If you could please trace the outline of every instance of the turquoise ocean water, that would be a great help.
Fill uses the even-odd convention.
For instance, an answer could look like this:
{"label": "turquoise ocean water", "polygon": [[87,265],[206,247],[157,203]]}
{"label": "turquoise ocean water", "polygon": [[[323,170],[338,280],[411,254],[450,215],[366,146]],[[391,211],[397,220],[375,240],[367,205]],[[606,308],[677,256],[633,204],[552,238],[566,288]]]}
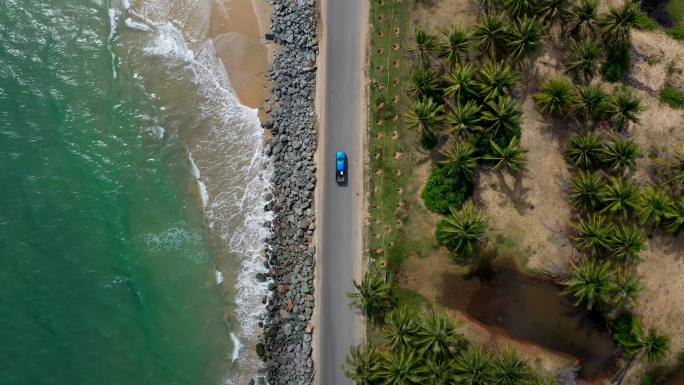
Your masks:
{"label": "turquoise ocean water", "polygon": [[114,2],[90,0],[0,0],[0,385],[62,385],[215,384],[240,382],[240,375],[253,369],[254,357],[242,346],[253,344],[259,312],[256,305],[267,289],[253,282],[264,230],[259,226],[268,171],[259,155],[262,143],[256,111],[240,105],[206,35],[211,2]]}

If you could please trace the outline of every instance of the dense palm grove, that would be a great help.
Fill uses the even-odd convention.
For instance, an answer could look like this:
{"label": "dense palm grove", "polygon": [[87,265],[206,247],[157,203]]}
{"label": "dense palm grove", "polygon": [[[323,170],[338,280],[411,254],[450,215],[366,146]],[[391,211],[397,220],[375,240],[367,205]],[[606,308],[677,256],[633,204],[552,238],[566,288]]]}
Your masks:
{"label": "dense palm grove", "polygon": [[[429,209],[444,216],[435,232],[437,242],[449,250],[454,259],[477,262],[486,243],[487,217],[469,200],[479,172],[483,168],[515,175],[525,170],[527,150],[520,145],[522,114],[520,102],[525,95],[519,82],[534,82],[534,58],[545,40],[552,41],[562,55],[562,75],[542,80],[534,97],[539,111],[549,120],[551,127],[567,132],[565,154],[574,174],[568,196],[575,214],[571,237],[582,256],[572,263],[562,282],[565,292],[578,305],[603,316],[627,362],[615,374],[614,381],[623,382],[633,364],[643,359],[651,363],[663,359],[669,348],[669,337],[654,329],[645,330],[633,313],[642,286],[636,268],[646,244],[646,233],[666,232],[678,237],[684,234],[684,153],[675,153],[651,171],[657,184],[641,186],[632,177],[643,151],[627,134],[643,109],[642,102],[625,86],[607,83],[619,81],[626,75],[630,64],[630,31],[640,19],[639,4],[630,2],[600,14],[598,0],[482,0],[478,5],[478,22],[470,29],[457,24],[437,35],[417,28],[414,33],[415,43],[410,49],[414,65],[406,90],[414,105],[406,112],[405,123],[419,133],[420,144],[436,161],[421,196]],[[372,342],[352,348],[344,365],[347,375],[359,384],[525,384],[545,381],[534,374],[527,363],[512,350],[490,351],[469,344],[457,331],[447,315],[435,310],[426,315],[418,308],[396,307],[398,302],[392,275],[387,278],[371,269],[350,295],[353,304],[359,306],[379,335]]]}

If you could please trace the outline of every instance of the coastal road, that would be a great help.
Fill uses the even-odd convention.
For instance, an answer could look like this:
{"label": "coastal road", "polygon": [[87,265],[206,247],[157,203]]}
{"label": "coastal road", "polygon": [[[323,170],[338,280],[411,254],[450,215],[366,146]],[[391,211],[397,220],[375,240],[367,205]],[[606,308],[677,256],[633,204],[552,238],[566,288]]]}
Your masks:
{"label": "coastal road", "polygon": [[[319,110],[321,117],[319,168],[320,181],[317,207],[319,211],[318,239],[319,283],[318,308],[317,381],[318,385],[343,385],[353,383],[344,376],[341,366],[350,346],[360,343],[363,333],[363,319],[357,311],[350,309],[346,293],[353,290],[353,279],[360,279],[364,212],[364,180],[365,100],[364,71],[368,10],[367,0],[322,0],[322,48],[321,52],[322,70],[318,91],[322,91]],[[336,151],[345,151],[349,159],[349,181],[347,186],[337,186],[334,176]]]}

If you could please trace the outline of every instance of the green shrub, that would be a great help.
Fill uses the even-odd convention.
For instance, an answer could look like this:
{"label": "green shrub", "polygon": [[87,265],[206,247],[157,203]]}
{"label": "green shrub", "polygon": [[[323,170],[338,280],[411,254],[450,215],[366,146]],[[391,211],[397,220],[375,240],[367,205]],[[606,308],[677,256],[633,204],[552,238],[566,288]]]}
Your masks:
{"label": "green shrub", "polygon": [[604,79],[610,82],[615,82],[624,78],[629,71],[631,63],[631,49],[630,44],[622,44],[608,47],[607,52],[606,62],[604,63],[601,71]]}
{"label": "green shrub", "polygon": [[443,214],[449,214],[449,207],[460,209],[467,198],[472,195],[473,185],[469,180],[447,175],[449,170],[445,167],[434,167],[431,171],[424,189],[421,196],[425,204],[431,211]]}
{"label": "green shrub", "polygon": [[672,27],[667,29],[667,33],[673,38],[679,40],[684,40],[684,26],[680,26],[676,27]]}
{"label": "green shrub", "polygon": [[659,28],[660,26],[657,21],[646,14],[643,13],[638,16],[636,23],[636,28],[644,30],[655,30]]}
{"label": "green shrub", "polygon": [[640,381],[640,385],[653,385],[653,380],[648,376],[646,375],[642,377]]}
{"label": "green shrub", "polygon": [[619,315],[610,323],[611,335],[616,344],[622,349],[636,342],[637,337],[634,334],[634,324],[636,321],[632,314],[624,313]]}
{"label": "green shrub", "polygon": [[660,90],[660,100],[670,105],[670,106],[678,108],[684,106],[684,92],[676,88],[667,87]]}

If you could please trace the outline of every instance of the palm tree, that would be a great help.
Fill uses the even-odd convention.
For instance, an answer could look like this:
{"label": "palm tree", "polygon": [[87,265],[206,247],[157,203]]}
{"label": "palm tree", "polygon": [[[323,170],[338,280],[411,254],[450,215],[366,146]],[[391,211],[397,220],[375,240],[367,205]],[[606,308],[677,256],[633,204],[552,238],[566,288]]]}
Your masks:
{"label": "palm tree", "polygon": [[617,177],[612,177],[604,187],[600,193],[599,196],[604,207],[601,211],[620,215],[624,218],[627,218],[629,213],[637,208],[639,196],[639,188],[633,182],[628,179]]}
{"label": "palm tree", "polygon": [[471,204],[466,204],[464,208],[460,211],[450,208],[450,215],[443,219],[437,224],[436,233],[437,242],[442,245],[446,246],[448,249],[466,257],[472,256],[475,252],[486,231],[486,219],[482,213]]}
{"label": "palm tree", "polygon": [[475,133],[481,129],[480,124],[481,117],[480,106],[473,100],[469,100],[465,105],[461,104],[457,104],[452,113],[447,116],[447,120],[450,124],[448,131],[457,135],[463,139],[466,140],[470,139]]}
{"label": "palm tree", "polygon": [[598,68],[601,54],[601,52],[598,42],[591,40],[585,40],[578,43],[573,44],[571,48],[569,61],[566,65],[568,72],[572,74],[575,78],[583,82],[587,83],[591,81],[595,75]]}
{"label": "palm tree", "polygon": [[343,369],[345,376],[351,379],[358,385],[374,385],[378,383],[378,376],[382,361],[381,356],[376,349],[366,342],[357,346],[351,346],[343,364]]}
{"label": "palm tree", "polygon": [[569,15],[569,10],[570,0],[546,0],[541,3],[541,6],[538,12],[542,19],[544,23],[548,26],[550,26],[556,22],[561,22],[567,19]]}
{"label": "palm tree", "polygon": [[600,163],[603,146],[603,140],[593,132],[589,131],[584,134],[572,134],[569,138],[566,145],[566,152],[568,157],[574,166],[584,170],[591,169],[598,166]]}
{"label": "palm tree", "polygon": [[503,7],[508,15],[514,19],[519,19],[526,16],[531,16],[535,14],[537,9],[537,1],[533,0],[502,0]]}
{"label": "palm tree", "polygon": [[526,164],[526,155],[528,151],[519,144],[519,138],[514,136],[506,147],[502,147],[492,140],[489,141],[492,148],[493,153],[484,156],[484,160],[489,160],[498,162],[494,165],[493,170],[498,171],[502,169],[505,169],[514,174],[524,169]]}
{"label": "palm tree", "polygon": [[639,198],[639,203],[637,207],[637,211],[641,219],[640,224],[649,224],[653,226],[658,226],[664,219],[668,211],[673,204],[672,199],[667,195],[663,189],[648,185],[644,189]]}
{"label": "palm tree", "polygon": [[496,59],[501,50],[507,45],[507,41],[509,30],[509,28],[502,14],[487,14],[482,17],[480,21],[475,27],[473,36],[477,41],[477,47],[492,60]]}
{"label": "palm tree", "polygon": [[382,378],[382,385],[418,385],[422,383],[425,370],[419,358],[412,349],[401,349],[398,351],[390,351],[383,354],[383,362],[378,374],[378,378]]}
{"label": "palm tree", "polygon": [[634,1],[627,1],[621,8],[613,7],[606,13],[601,16],[598,23],[605,39],[609,44],[622,44],[630,41],[630,30],[635,27],[641,13],[638,2]]}
{"label": "palm tree", "polygon": [[600,214],[592,213],[586,219],[582,218],[578,218],[578,222],[572,225],[577,233],[573,238],[577,243],[577,246],[583,249],[588,250],[594,255],[598,255],[607,248],[612,230],[612,225],[608,223],[605,216]]}
{"label": "palm tree", "polygon": [[572,35],[585,37],[593,33],[596,27],[597,13],[599,2],[598,0],[581,0],[573,6],[570,10],[568,19],[569,31]]}
{"label": "palm tree", "polygon": [[492,357],[481,347],[475,347],[468,350],[459,355],[453,363],[453,380],[460,385],[488,385],[492,374]]}
{"label": "palm tree", "polygon": [[425,148],[432,148],[436,142],[436,137],[435,128],[441,124],[444,118],[442,114],[443,110],[443,106],[435,103],[432,98],[421,98],[415,103],[414,108],[407,113],[405,120],[406,123],[409,128],[419,129],[421,134],[421,142]]}
{"label": "palm tree", "polygon": [[582,171],[572,179],[573,190],[570,194],[571,201],[574,207],[592,210],[597,208],[600,204],[599,194],[603,187],[605,182],[603,178],[599,174]]}
{"label": "palm tree", "polygon": [[434,98],[440,96],[440,80],[436,72],[429,67],[425,66],[419,66],[412,71],[411,76],[407,90],[409,95],[415,98],[427,97]]}
{"label": "palm tree", "polygon": [[534,376],[533,372],[526,361],[520,358],[514,350],[504,350],[497,355],[494,360],[492,366],[491,378],[490,385],[528,385]]}
{"label": "palm tree", "polygon": [[611,265],[609,261],[599,261],[593,258],[588,258],[584,257],[576,264],[571,262],[571,271],[568,277],[564,281],[565,288],[562,294],[574,296],[575,300],[574,305],[578,306],[583,303],[587,309],[591,311],[596,306],[601,307],[607,302],[609,293],[611,289]]}
{"label": "palm tree", "polygon": [[590,120],[593,126],[594,125],[605,118],[608,110],[608,103],[609,97],[608,93],[599,86],[595,85],[579,86],[576,93],[577,95],[574,105],[576,116],[582,121]]}
{"label": "palm tree", "polygon": [[665,229],[670,233],[679,235],[684,234],[684,195],[680,195],[669,207],[665,215],[667,222]]}
{"label": "palm tree", "polygon": [[480,78],[481,80],[479,84],[480,94],[484,99],[485,101],[492,100],[508,95],[511,88],[515,86],[520,78],[517,72],[513,71],[510,66],[503,62],[490,62],[484,66],[480,72]]}
{"label": "palm tree", "polygon": [[608,112],[613,116],[613,120],[617,131],[621,131],[628,127],[630,122],[637,123],[639,122],[639,114],[643,109],[639,98],[633,95],[628,89],[623,87],[619,89],[609,100]]}
{"label": "palm tree", "polygon": [[641,277],[636,273],[634,268],[630,267],[617,267],[614,272],[614,278],[610,295],[615,309],[620,310],[626,305],[631,305],[635,303],[638,297],[639,293],[643,290],[643,286],[640,281]]}
{"label": "palm tree", "polygon": [[439,48],[439,42],[436,36],[420,28],[416,28],[414,31],[415,41],[416,44],[415,48],[422,63],[426,64],[429,63],[432,54],[438,52]]}
{"label": "palm tree", "polygon": [[438,311],[433,307],[431,314],[421,321],[417,334],[416,343],[419,348],[419,353],[424,356],[434,357],[445,361],[457,350],[457,346],[461,341],[462,336],[457,333],[447,313]]}
{"label": "palm tree", "polygon": [[424,385],[448,385],[452,384],[451,379],[452,375],[449,361],[438,358],[433,357],[429,357],[425,359],[425,376],[428,383]]}
{"label": "palm tree", "polygon": [[627,353],[631,353],[632,357],[625,366],[620,371],[617,376],[617,384],[621,385],[626,378],[630,368],[645,355],[650,363],[660,362],[665,356],[670,348],[671,337],[665,334],[661,334],[653,327],[649,328],[648,333],[644,332],[643,325],[635,319],[635,322],[632,323],[632,333],[635,338],[623,343],[623,348]]}
{"label": "palm tree", "polygon": [[376,271],[368,271],[360,284],[354,281],[355,292],[350,292],[346,294],[351,300],[350,305],[361,307],[363,313],[367,318],[372,320],[381,319],[382,315],[389,309],[393,301],[393,297],[391,291],[391,285],[384,280]]}
{"label": "palm tree", "polygon": [[538,20],[534,17],[525,17],[518,20],[513,26],[510,33],[509,47],[511,48],[511,58],[515,61],[520,61],[529,54],[533,52],[540,46],[543,35],[543,30]]}
{"label": "palm tree", "polygon": [[448,169],[448,174],[460,178],[465,178],[469,180],[473,180],[476,170],[479,157],[475,156],[476,148],[469,142],[458,140],[442,154],[446,157],[441,163],[445,164]]}
{"label": "palm tree", "polygon": [[406,306],[402,306],[389,312],[385,318],[385,325],[382,330],[382,334],[386,339],[388,344],[392,349],[397,350],[404,348],[411,348],[415,346],[417,334],[418,334],[418,326],[415,320],[410,314]]}
{"label": "palm tree", "polygon": [[574,103],[575,97],[573,90],[572,85],[568,79],[563,77],[549,79],[541,84],[542,91],[534,95],[541,112],[557,116],[563,113]]}
{"label": "palm tree", "polygon": [[512,133],[519,133],[522,114],[522,112],[519,105],[508,96],[498,98],[496,101],[489,101],[487,104],[487,108],[482,115],[482,120],[487,123],[486,128],[494,137],[501,131]]}
{"label": "palm tree", "polygon": [[603,147],[603,160],[613,174],[622,175],[626,169],[633,172],[636,168],[636,159],[643,156],[639,145],[630,139],[625,140],[617,139]]}
{"label": "palm tree", "polygon": [[467,55],[469,48],[469,43],[472,36],[472,33],[461,25],[454,25],[447,31],[443,32],[447,39],[446,43],[441,46],[440,56],[445,58],[446,63],[452,68],[458,63],[462,62],[464,58],[467,59]]}
{"label": "palm tree", "polygon": [[644,333],[643,328],[640,323],[636,323],[637,326],[634,332],[637,342],[634,346],[628,349],[630,353],[638,352],[641,354],[645,354],[648,361],[652,363],[661,361],[665,356],[669,349],[671,341],[671,337],[667,335],[659,333],[654,327],[649,328],[648,333]]}
{"label": "palm tree", "polygon": [[462,65],[456,65],[450,74],[445,79],[448,85],[444,90],[444,95],[455,95],[455,101],[459,103],[465,100],[469,101],[474,98],[479,97],[477,90],[477,83],[475,79],[475,68],[470,64],[464,64]]}
{"label": "palm tree", "polygon": [[674,152],[673,159],[665,162],[667,170],[667,178],[665,182],[670,185],[674,188],[681,189],[684,187],[684,150],[679,149]]}
{"label": "palm tree", "polygon": [[608,247],[613,258],[621,262],[626,262],[635,263],[640,259],[638,254],[645,249],[645,235],[642,229],[636,225],[618,224],[613,229],[613,231],[608,241],[609,247]]}

